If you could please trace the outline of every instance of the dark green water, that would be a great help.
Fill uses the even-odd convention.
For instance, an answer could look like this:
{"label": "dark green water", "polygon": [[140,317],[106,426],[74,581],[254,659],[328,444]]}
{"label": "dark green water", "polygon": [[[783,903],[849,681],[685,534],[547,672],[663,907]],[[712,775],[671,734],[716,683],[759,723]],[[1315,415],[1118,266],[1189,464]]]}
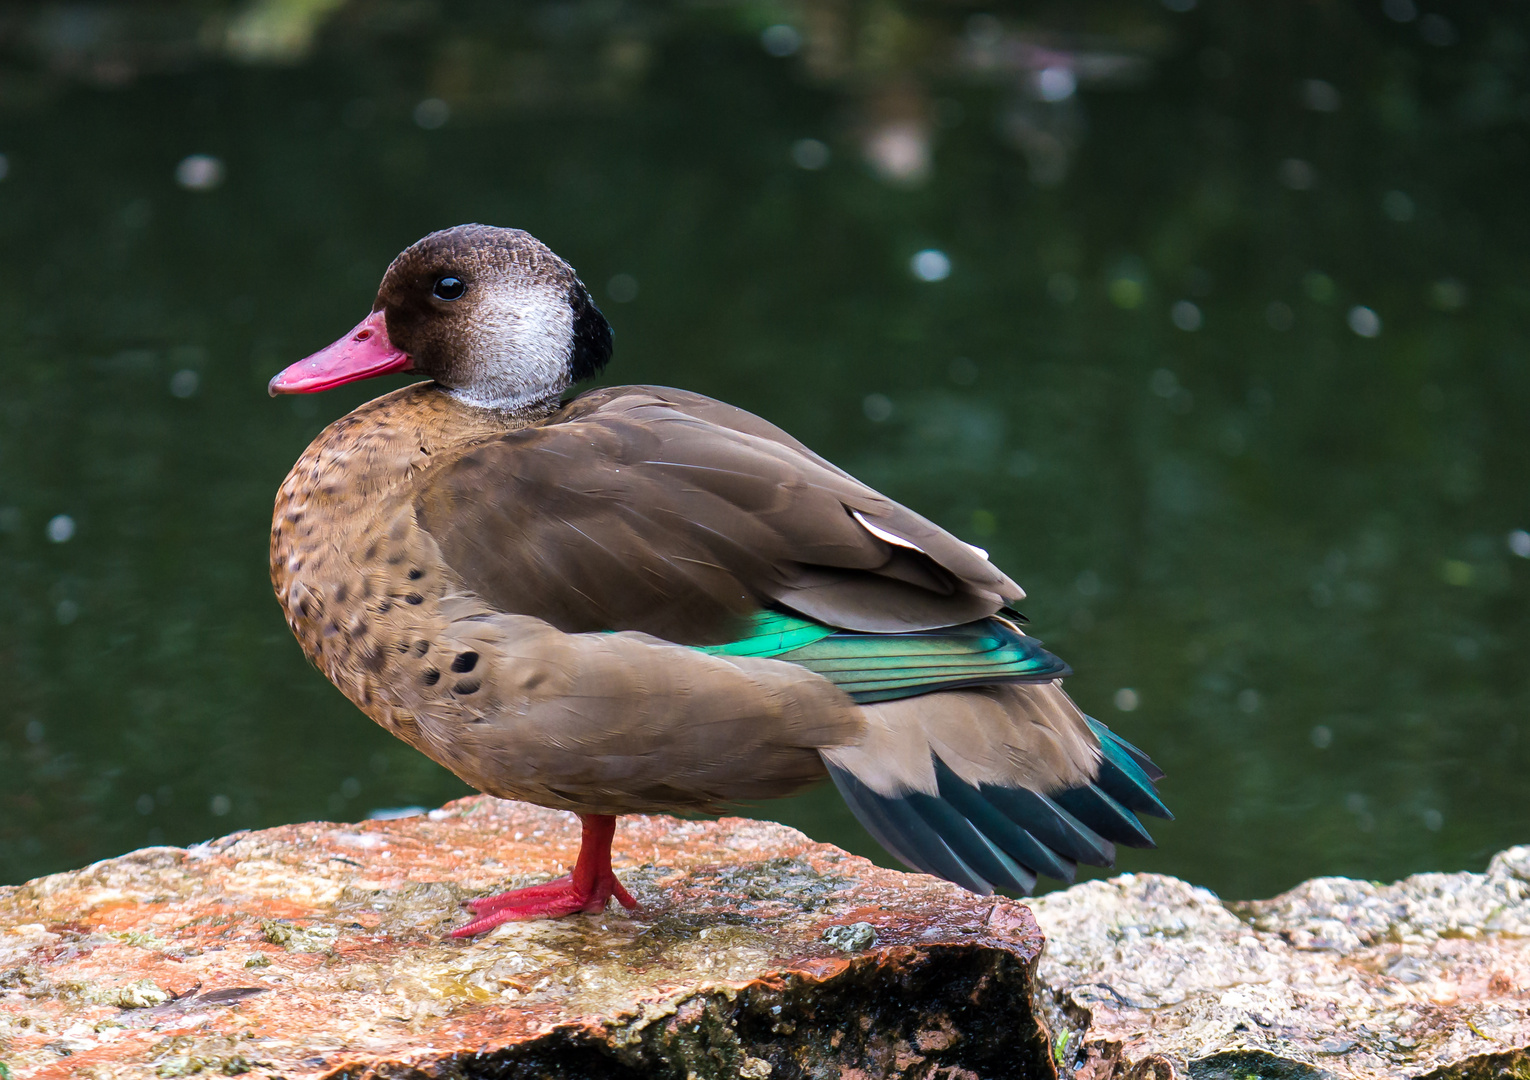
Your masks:
{"label": "dark green water", "polygon": [[[265,567],[270,501],[289,465],[323,424],[386,386],[360,385],[314,398],[268,400],[269,375],[355,324],[392,254],[428,230],[472,220],[527,227],[580,268],[617,329],[613,381],[667,382],[758,411],[875,485],[980,545],[1028,589],[1035,631],[1074,665],[1077,700],[1154,754],[1179,821],[1157,825],[1158,851],[1125,853],[1123,867],[1176,873],[1235,897],[1265,896],[1308,876],[1482,867],[1492,851],[1530,839],[1530,675],[1530,386],[1530,26],[1485,3],[1398,22],[1377,5],[1091,4],[1004,10],[896,3],[645,7],[593,2],[543,5],[313,4],[313,42],[220,23],[219,5],[58,7],[0,18],[0,370],[0,881],[16,881],[150,843],[186,843],[229,830],[446,800],[467,789],[367,721],[304,662],[271,597]],[[830,789],[756,810],[863,853],[876,853]],[[199,190],[177,184],[177,164],[195,153],[220,159],[222,183]],[[919,281],[910,260],[931,249],[950,261],[944,280]]]}

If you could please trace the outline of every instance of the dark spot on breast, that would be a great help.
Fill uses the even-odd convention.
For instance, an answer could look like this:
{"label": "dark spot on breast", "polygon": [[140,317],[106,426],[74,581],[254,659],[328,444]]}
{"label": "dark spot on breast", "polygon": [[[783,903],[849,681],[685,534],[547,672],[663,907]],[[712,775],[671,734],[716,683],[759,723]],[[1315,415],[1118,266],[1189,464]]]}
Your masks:
{"label": "dark spot on breast", "polygon": [[333,621],[329,621],[324,627],[322,632],[324,636],[329,637],[335,636],[339,634],[339,626]]}
{"label": "dark spot on breast", "polygon": [[467,651],[456,656],[452,661],[450,666],[453,673],[465,673],[473,670],[479,659],[479,654],[473,651]]}
{"label": "dark spot on breast", "polygon": [[440,680],[440,672],[435,669],[427,669],[422,677],[423,683],[428,686],[433,686]]}
{"label": "dark spot on breast", "polygon": [[363,667],[375,673],[381,671],[386,662],[386,652],[381,646],[373,646],[362,658],[361,662]]}
{"label": "dark spot on breast", "polygon": [[390,599],[383,599],[378,606],[378,611],[379,615],[388,613],[394,605]]}
{"label": "dark spot on breast", "polygon": [[411,593],[404,597],[405,602],[411,605],[418,605],[423,603],[424,597],[417,593]]}
{"label": "dark spot on breast", "polygon": [[417,568],[413,568],[408,571],[408,577],[411,581],[419,579],[424,576],[424,572]]}
{"label": "dark spot on breast", "polygon": [[396,647],[397,651],[401,654],[406,654],[410,648],[410,644],[406,641],[400,641]]}
{"label": "dark spot on breast", "polygon": [[430,650],[430,643],[422,639],[416,642],[414,648],[416,656],[422,657]]}
{"label": "dark spot on breast", "polygon": [[335,602],[344,604],[349,598],[350,594],[350,589],[348,584],[343,583],[337,587],[335,594]]}
{"label": "dark spot on breast", "polygon": [[363,558],[368,561],[375,559],[378,549],[378,542],[374,542],[368,546],[364,553]]}
{"label": "dark spot on breast", "polygon": [[458,683],[454,688],[454,693],[461,695],[469,695],[478,691],[481,685],[480,681],[476,679],[467,679]]}

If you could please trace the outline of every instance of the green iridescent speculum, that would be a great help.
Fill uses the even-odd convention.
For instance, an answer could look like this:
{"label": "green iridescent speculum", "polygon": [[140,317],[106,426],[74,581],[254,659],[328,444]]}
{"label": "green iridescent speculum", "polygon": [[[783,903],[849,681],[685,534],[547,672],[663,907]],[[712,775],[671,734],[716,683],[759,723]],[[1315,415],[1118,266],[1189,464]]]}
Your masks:
{"label": "green iridescent speculum", "polygon": [[769,611],[756,614],[750,636],[722,645],[700,647],[704,651],[717,655],[765,657],[796,663],[824,676],[860,703],[888,700],[966,685],[1011,681],[1039,681],[1067,674],[1066,665],[1008,622],[994,618],[935,630],[888,634],[840,630],[795,616]]}

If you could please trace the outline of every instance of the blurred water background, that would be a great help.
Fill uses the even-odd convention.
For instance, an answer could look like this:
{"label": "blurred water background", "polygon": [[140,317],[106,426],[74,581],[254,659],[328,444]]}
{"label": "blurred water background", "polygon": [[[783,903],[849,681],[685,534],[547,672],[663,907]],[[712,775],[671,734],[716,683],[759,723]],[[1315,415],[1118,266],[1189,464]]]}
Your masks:
{"label": "blurred water background", "polygon": [[[1492,851],[1530,839],[1530,257],[1530,10],[1524,3],[1064,1],[1003,8],[929,0],[431,2],[422,0],[13,4],[0,19],[0,881],[14,882],[148,844],[183,844],[231,830],[448,800],[466,787],[368,722],[304,662],[272,599],[265,569],[271,499],[288,466],[325,423],[388,386],[270,401],[266,379],[356,323],[392,255],[428,230],[474,220],[529,228],[578,267],[617,330],[610,380],[686,386],[759,412],[871,483],[980,545],[1028,589],[1034,630],[1073,665],[1077,700],[1154,754],[1179,821],[1157,825],[1158,851],[1124,853],[1122,867],[1175,873],[1234,897],[1267,896],[1306,877],[1481,868]],[[885,861],[830,789],[750,810]]]}

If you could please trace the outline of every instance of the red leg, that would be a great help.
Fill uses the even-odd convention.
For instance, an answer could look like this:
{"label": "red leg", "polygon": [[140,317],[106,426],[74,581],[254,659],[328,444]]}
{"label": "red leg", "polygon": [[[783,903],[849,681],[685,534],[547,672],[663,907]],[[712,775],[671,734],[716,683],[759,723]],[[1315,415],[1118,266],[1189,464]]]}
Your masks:
{"label": "red leg", "polygon": [[473,936],[506,921],[559,917],[577,912],[602,912],[613,895],[625,908],[634,909],[638,904],[617,880],[611,867],[610,852],[616,818],[609,815],[580,815],[582,826],[581,848],[572,873],[549,882],[467,902],[479,917],[452,932],[453,937]]}

